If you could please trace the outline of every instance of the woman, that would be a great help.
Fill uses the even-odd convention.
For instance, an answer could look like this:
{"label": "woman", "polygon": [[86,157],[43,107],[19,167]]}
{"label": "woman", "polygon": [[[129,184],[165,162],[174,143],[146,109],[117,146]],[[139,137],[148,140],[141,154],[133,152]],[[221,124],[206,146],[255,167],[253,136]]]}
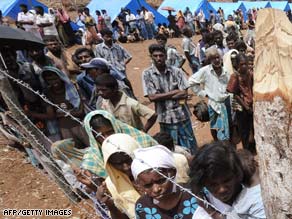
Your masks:
{"label": "woman", "polygon": [[[114,134],[105,139],[102,145],[103,160],[105,165],[104,166],[108,175],[106,179],[97,190],[96,196],[98,200],[106,204],[111,213],[112,218],[135,218],[135,214],[134,209],[135,203],[140,196],[138,189],[134,182],[134,179],[131,172],[131,165],[133,157],[133,151],[136,149],[141,147],[138,142],[128,135],[119,133],[120,134]],[[111,198],[106,194],[109,191]]]}
{"label": "woman", "polygon": [[74,33],[70,23],[70,18],[65,9],[59,8],[57,11],[57,28],[60,38],[64,45],[66,47],[70,46],[74,44]]}
{"label": "woman", "polygon": [[197,218],[203,219],[210,218],[203,208],[198,206],[196,198],[191,195],[186,191],[180,190],[170,179],[174,180],[176,176],[176,172],[175,160],[172,152],[162,145],[159,145],[148,148],[141,148],[134,151],[135,158],[134,159],[131,166],[132,173],[138,184],[142,188],[145,194],[137,200],[135,209],[137,218],[144,219],[152,218],[161,219],[161,218],[166,219],[180,218],[184,219]]}

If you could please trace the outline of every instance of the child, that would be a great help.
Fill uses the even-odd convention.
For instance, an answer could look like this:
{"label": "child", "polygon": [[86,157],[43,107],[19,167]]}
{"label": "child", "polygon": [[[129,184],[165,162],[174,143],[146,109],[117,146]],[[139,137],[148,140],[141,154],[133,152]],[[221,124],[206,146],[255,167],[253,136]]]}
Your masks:
{"label": "child", "polygon": [[242,143],[244,148],[249,150],[253,153],[256,153],[253,128],[253,95],[252,91],[253,83],[253,76],[249,73],[247,63],[247,58],[244,54],[240,53],[236,56],[235,63],[237,72],[231,75],[229,82],[227,86],[227,91],[234,94],[234,98],[241,107],[237,109],[233,109],[236,111],[236,117],[237,123],[239,127],[239,131],[241,138]]}
{"label": "child", "polygon": [[[190,171],[191,185],[193,192],[199,194],[206,199],[210,203],[215,206],[220,213],[221,214],[227,215],[227,218],[241,218],[245,219],[258,218],[266,218],[259,185],[256,189],[245,187],[244,182],[247,185],[251,185],[247,179],[252,179],[242,164],[234,148],[226,142],[219,141],[208,144],[207,144],[200,148],[190,167]],[[217,212],[213,210],[212,215],[218,216]],[[207,211],[212,211],[209,207]]]}

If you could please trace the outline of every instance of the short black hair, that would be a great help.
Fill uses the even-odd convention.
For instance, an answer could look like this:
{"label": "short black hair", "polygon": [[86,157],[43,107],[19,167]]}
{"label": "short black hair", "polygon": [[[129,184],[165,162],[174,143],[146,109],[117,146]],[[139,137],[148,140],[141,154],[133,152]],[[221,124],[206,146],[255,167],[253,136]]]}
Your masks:
{"label": "short black hair", "polygon": [[231,32],[227,35],[226,40],[227,41],[235,40],[234,41],[235,43],[238,39],[238,35],[233,32]]}
{"label": "short black hair", "polygon": [[223,38],[223,33],[219,30],[214,30],[212,33],[212,34],[215,38],[216,35],[221,35]]}
{"label": "short black hair", "polygon": [[58,41],[59,42],[58,38],[56,37],[58,36],[52,35],[45,35],[44,37],[43,35],[43,40],[46,44],[46,42],[54,41]]}
{"label": "short black hair", "polygon": [[118,88],[118,83],[116,79],[111,75],[107,73],[103,73],[105,74],[102,74],[98,76],[97,77],[95,81],[95,85],[98,86],[104,86],[111,89],[112,90],[117,90]]}
{"label": "short black hair", "polygon": [[20,4],[19,7],[24,8],[28,9],[27,8],[29,7],[25,4]]}
{"label": "short black hair", "polygon": [[148,49],[150,54],[152,55],[154,53],[152,52],[159,51],[163,53],[166,54],[166,50],[164,46],[163,45],[155,44],[151,44]]}
{"label": "short black hair", "polygon": [[207,181],[219,177],[223,175],[232,174],[237,177],[240,182],[243,180],[243,171],[242,166],[237,154],[236,155],[235,147],[228,142],[222,141],[216,141],[205,145],[198,149],[197,153],[190,165],[190,171],[189,173],[191,186],[193,190],[197,191],[202,189],[205,185]]}
{"label": "short black hair", "polygon": [[169,133],[163,132],[160,132],[156,133],[153,137],[158,143],[166,147],[171,151],[174,151],[175,149],[174,142],[172,137]]}
{"label": "short black hair", "polygon": [[156,40],[160,40],[158,39],[162,40],[167,41],[167,37],[163,34],[157,34],[155,38]]}
{"label": "short black hair", "polygon": [[41,6],[34,6],[34,9],[38,9],[42,12],[44,12],[44,8]]}
{"label": "short black hair", "polygon": [[105,127],[113,127],[112,123],[106,118],[102,115],[98,114],[98,115],[93,116],[89,123],[90,123],[90,125],[94,130],[97,129],[107,126]]}
{"label": "short black hair", "polygon": [[112,36],[113,34],[113,33],[110,29],[106,28],[102,30],[100,31],[102,32],[100,32],[102,36],[108,35]]}
{"label": "short black hair", "polygon": [[94,52],[90,49],[89,49],[86,47],[83,47],[76,49],[73,55],[77,57],[80,53],[87,52],[88,52],[91,57],[94,58],[95,57]]}
{"label": "short black hair", "polygon": [[235,49],[239,51],[242,47],[245,51],[247,48],[247,46],[245,42],[241,40],[238,40],[235,44]]}

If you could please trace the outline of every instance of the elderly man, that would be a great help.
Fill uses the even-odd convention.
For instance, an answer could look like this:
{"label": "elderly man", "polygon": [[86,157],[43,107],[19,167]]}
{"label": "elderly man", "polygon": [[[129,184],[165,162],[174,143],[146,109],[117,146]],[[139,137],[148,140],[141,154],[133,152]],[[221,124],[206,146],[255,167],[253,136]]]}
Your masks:
{"label": "elderly man", "polygon": [[217,48],[213,47],[206,50],[206,55],[207,59],[212,63],[200,69],[196,74],[192,75],[189,79],[189,84],[195,94],[202,98],[207,97],[208,99],[208,108],[210,119],[210,126],[212,135],[215,140],[228,140],[230,137],[229,125],[230,117],[230,100],[229,95],[226,90],[227,85],[230,77],[230,73],[225,70],[222,66],[222,59]]}
{"label": "elderly man", "polygon": [[143,83],[144,95],[148,97],[150,101],[155,103],[155,108],[160,126],[161,131],[169,133],[174,140],[175,144],[177,144],[188,148],[193,154],[196,150],[197,144],[192,128],[189,110],[186,103],[188,84],[185,74],[181,69],[171,66],[166,66],[166,51],[164,46],[156,44],[154,44],[149,47],[149,51],[153,62],[152,66],[144,70],[142,78]]}

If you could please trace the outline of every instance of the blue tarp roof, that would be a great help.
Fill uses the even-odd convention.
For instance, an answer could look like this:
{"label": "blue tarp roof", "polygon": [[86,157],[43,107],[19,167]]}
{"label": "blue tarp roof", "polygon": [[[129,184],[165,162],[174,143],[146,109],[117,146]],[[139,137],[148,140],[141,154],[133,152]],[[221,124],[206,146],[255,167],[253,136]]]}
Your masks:
{"label": "blue tarp roof", "polygon": [[271,5],[269,1],[240,1],[238,2],[242,2],[246,8],[247,11],[251,9],[256,8],[256,9],[259,8],[259,9],[262,8],[266,8],[271,7]]}
{"label": "blue tarp roof", "polygon": [[209,19],[210,14],[209,11],[211,10],[215,12],[216,11],[212,6],[207,0],[164,0],[158,9],[158,11],[162,14],[167,17],[168,16],[168,12],[164,10],[161,10],[162,7],[168,6],[173,7],[176,11],[180,10],[183,12],[185,11],[186,7],[189,7],[191,11],[197,13],[202,9],[204,13],[206,18]]}
{"label": "blue tarp roof", "polygon": [[130,9],[132,13],[136,15],[137,14],[136,10],[141,9],[142,6],[146,7],[145,8],[153,13],[155,17],[155,22],[156,24],[161,23],[165,23],[169,24],[167,18],[162,15],[153,8],[143,0],[103,0],[101,4],[101,0],[92,0],[87,6],[90,10],[90,14],[94,15],[96,10],[100,10],[105,9],[112,19],[113,20],[119,15],[121,8],[126,8]]}
{"label": "blue tarp roof", "polygon": [[224,12],[224,16],[226,20],[228,16],[229,15],[233,15],[233,11],[235,11],[240,8],[243,13],[245,21],[247,18],[246,12],[247,12],[246,8],[242,2],[234,2],[236,3],[228,2],[210,2],[210,4],[214,7],[217,12],[220,6],[223,10]]}
{"label": "blue tarp roof", "polygon": [[[36,0],[0,0],[0,9],[2,12],[3,16],[8,16],[14,19],[15,21],[17,18],[17,16],[20,11],[20,4],[24,4],[28,5],[28,10],[33,9],[34,6],[41,6],[43,7],[45,12],[48,12],[48,7],[45,5],[41,3]],[[73,30],[77,30],[79,27],[78,25],[72,22],[71,21],[71,25],[73,29]]]}
{"label": "blue tarp roof", "polygon": [[286,11],[290,10],[290,6],[287,1],[270,1],[271,7],[274,8],[279,9],[285,11]]}

